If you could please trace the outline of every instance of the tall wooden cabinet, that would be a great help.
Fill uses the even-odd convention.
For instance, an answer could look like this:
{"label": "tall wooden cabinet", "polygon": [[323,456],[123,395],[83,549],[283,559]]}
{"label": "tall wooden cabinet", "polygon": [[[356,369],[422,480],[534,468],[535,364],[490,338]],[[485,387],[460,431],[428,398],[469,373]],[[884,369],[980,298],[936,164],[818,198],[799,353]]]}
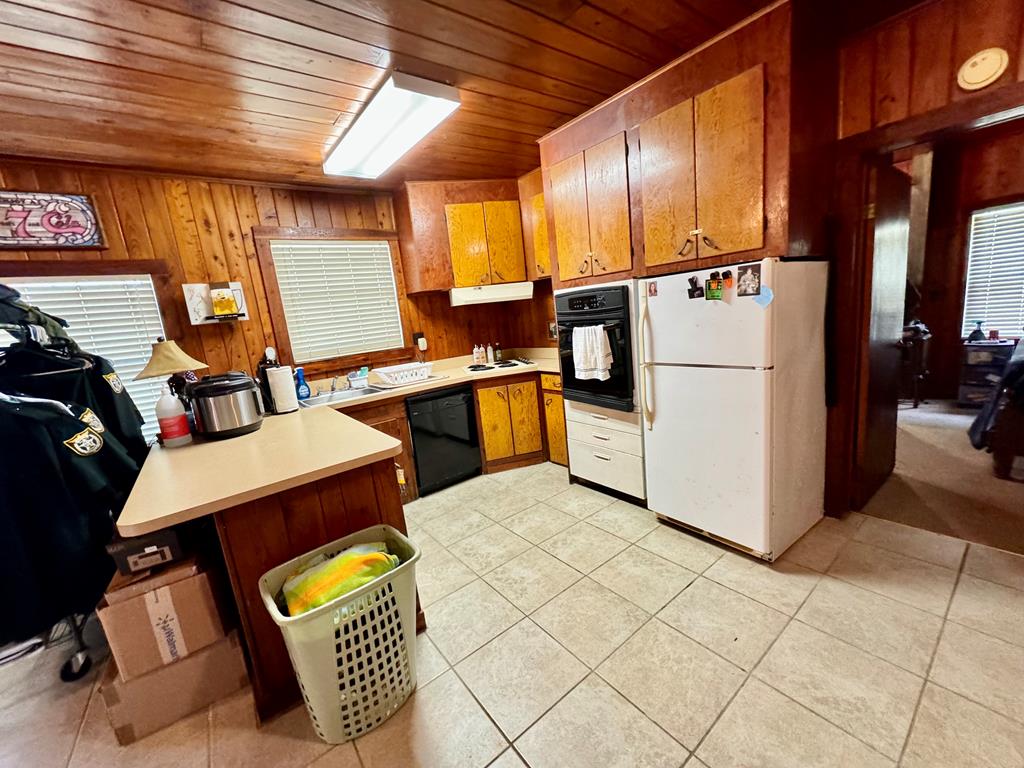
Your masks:
{"label": "tall wooden cabinet", "polygon": [[639,135],[645,266],[658,266],[760,249],[764,244],[764,168],[765,132],[763,67],[754,67],[640,123]]}
{"label": "tall wooden cabinet", "polygon": [[602,142],[552,165],[549,171],[551,199],[550,206],[554,229],[559,280],[563,282],[630,271],[632,267],[632,252],[630,236],[630,216],[625,134],[621,132]]}
{"label": "tall wooden cabinet", "polygon": [[520,209],[522,218],[527,275],[531,281],[551,277],[551,260],[542,173],[540,167],[518,179]]}

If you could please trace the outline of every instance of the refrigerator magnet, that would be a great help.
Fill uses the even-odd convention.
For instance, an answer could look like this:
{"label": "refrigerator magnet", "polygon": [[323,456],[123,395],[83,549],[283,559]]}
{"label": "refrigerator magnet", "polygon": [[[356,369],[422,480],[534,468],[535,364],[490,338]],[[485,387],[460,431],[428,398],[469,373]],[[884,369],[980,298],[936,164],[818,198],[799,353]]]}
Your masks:
{"label": "refrigerator magnet", "polygon": [[692,276],[688,278],[689,288],[687,292],[690,299],[696,299],[704,297],[704,288],[700,285],[696,276]]}
{"label": "refrigerator magnet", "polygon": [[761,264],[754,264],[745,266],[739,267],[739,275],[737,283],[737,296],[757,296],[761,294]]}
{"label": "refrigerator magnet", "polygon": [[712,300],[721,301],[723,298],[723,280],[720,278],[711,278],[705,281],[704,294],[705,300]]}
{"label": "refrigerator magnet", "polygon": [[732,290],[734,286],[734,279],[732,271],[727,269],[722,272],[722,277],[724,284],[724,290]]}
{"label": "refrigerator magnet", "polygon": [[762,286],[760,294],[754,298],[755,303],[765,309],[772,303],[774,296],[772,289],[767,286]]}
{"label": "refrigerator magnet", "polygon": [[657,297],[658,293],[657,281],[653,281],[647,284],[647,297]]}

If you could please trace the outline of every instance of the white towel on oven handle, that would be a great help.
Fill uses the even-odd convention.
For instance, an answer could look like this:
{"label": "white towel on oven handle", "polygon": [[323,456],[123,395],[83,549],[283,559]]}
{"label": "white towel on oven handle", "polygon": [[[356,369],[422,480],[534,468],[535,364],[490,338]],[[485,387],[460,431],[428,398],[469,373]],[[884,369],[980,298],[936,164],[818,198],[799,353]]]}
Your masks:
{"label": "white towel on oven handle", "polygon": [[613,356],[604,324],[592,326],[579,326],[573,328],[572,343],[574,370],[576,378],[580,380],[594,380],[605,381],[609,379]]}

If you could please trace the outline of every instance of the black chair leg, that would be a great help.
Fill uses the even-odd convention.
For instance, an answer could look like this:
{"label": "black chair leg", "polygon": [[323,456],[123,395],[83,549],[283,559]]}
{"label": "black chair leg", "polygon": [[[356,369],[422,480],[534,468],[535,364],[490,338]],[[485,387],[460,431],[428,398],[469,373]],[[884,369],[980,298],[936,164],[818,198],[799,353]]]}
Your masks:
{"label": "black chair leg", "polygon": [[65,682],[71,682],[81,679],[91,670],[92,660],[87,651],[83,630],[88,616],[83,616],[80,621],[72,614],[66,620],[72,632],[75,648],[72,654],[62,666],[60,672],[60,679]]}

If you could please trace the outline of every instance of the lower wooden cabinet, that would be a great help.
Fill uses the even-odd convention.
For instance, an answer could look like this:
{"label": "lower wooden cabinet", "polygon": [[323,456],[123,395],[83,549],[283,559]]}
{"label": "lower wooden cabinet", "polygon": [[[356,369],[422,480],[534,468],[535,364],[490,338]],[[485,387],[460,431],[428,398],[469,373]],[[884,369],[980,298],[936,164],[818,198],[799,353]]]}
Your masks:
{"label": "lower wooden cabinet", "polygon": [[411,433],[407,417],[405,402],[401,401],[379,405],[370,405],[344,410],[345,414],[363,423],[400,440],[403,447],[402,453],[395,457],[395,469],[398,477],[403,503],[417,499],[418,493]]}
{"label": "lower wooden cabinet", "polygon": [[552,462],[567,466],[568,461],[567,438],[563,396],[559,393],[554,391],[543,391],[543,398],[545,413],[545,420],[549,458]]}
{"label": "lower wooden cabinet", "polygon": [[504,461],[511,464],[528,463],[529,459],[543,459],[544,444],[540,412],[539,387],[535,377],[530,377],[495,386],[477,385],[476,392],[480,432],[485,466]]}

